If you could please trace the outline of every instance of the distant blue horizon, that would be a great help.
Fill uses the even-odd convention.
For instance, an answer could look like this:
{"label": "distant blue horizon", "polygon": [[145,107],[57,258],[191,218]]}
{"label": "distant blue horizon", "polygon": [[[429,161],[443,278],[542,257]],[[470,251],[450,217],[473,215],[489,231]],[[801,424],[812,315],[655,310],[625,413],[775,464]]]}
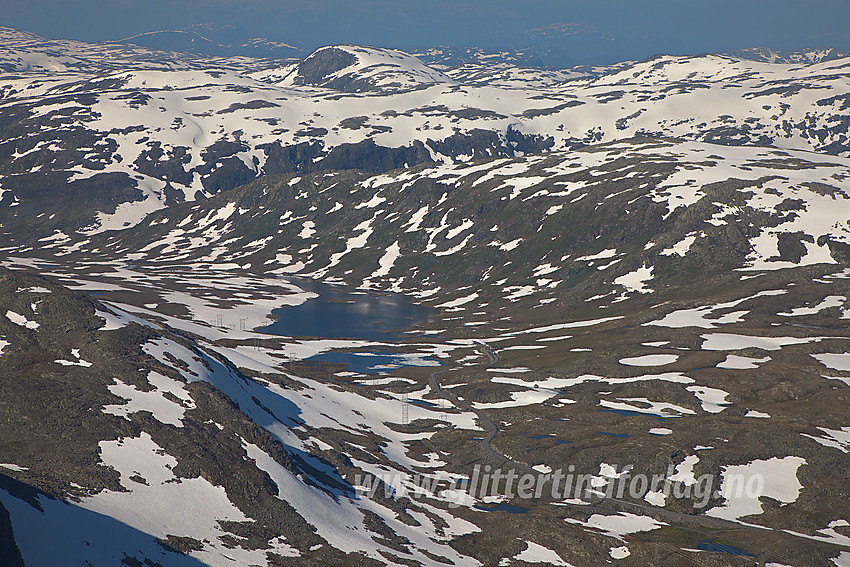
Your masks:
{"label": "distant blue horizon", "polygon": [[643,59],[657,54],[688,55],[731,51],[751,47],[765,47],[779,52],[826,46],[850,53],[850,32],[845,27],[850,18],[850,3],[845,0],[715,0],[706,3],[693,0],[527,0],[522,3],[503,0],[464,0],[452,3],[441,0],[426,3],[409,0],[281,0],[192,0],[136,2],[129,0],[79,0],[71,3],[52,0],[6,0],[0,24],[52,38],[91,41],[113,41],[150,31],[175,30],[208,22],[236,27],[231,33],[245,38],[262,37],[290,44],[308,52],[322,45],[352,43],[404,49],[432,46],[467,47],[474,46],[493,49],[532,47],[554,53],[566,64],[601,64],[631,59]]}

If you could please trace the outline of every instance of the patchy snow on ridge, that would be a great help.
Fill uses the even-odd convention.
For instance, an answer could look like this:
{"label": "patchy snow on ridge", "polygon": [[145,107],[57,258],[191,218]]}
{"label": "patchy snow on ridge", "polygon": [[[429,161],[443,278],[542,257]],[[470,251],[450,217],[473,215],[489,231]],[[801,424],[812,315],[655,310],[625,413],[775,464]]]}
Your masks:
{"label": "patchy snow on ridge", "polygon": [[667,354],[653,354],[649,355],[645,355],[620,359],[618,363],[629,366],[662,366],[674,363],[678,360],[679,355]]}
{"label": "patchy snow on ridge", "polygon": [[782,458],[775,457],[765,460],[755,460],[745,465],[732,465],[723,467],[720,491],[725,500],[722,505],[708,510],[707,515],[733,521],[743,517],[760,514],[763,510],[759,497],[766,496],[787,504],[795,501],[803,487],[796,476],[800,466],[806,464],[806,460],[799,457],[789,456]]}
{"label": "patchy snow on ridge", "polygon": [[615,279],[612,283],[625,287],[628,292],[637,292],[642,294],[651,293],[653,290],[648,287],[645,283],[651,280],[654,267],[644,265],[639,268]]}
{"label": "patchy snow on ridge", "polygon": [[14,323],[18,325],[29,329],[34,330],[39,328],[39,323],[35,321],[28,320],[25,316],[7,309],[7,311],[5,315],[7,319]]}

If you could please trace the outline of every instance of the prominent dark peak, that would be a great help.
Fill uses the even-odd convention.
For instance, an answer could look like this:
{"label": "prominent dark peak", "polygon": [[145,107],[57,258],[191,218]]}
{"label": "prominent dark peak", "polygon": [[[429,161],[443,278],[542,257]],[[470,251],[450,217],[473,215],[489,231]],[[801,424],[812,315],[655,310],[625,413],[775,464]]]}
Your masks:
{"label": "prominent dark peak", "polygon": [[297,68],[297,74],[293,79],[293,84],[300,85],[311,85],[316,86],[323,85],[337,73],[356,64],[359,60],[352,52],[336,47],[327,47],[314,52],[303,61]]}
{"label": "prominent dark peak", "polygon": [[437,83],[454,82],[448,76],[426,65],[415,57],[399,50],[364,46],[341,45],[321,47],[305,59],[284,79],[283,83],[295,86],[310,86],[328,88],[345,92],[379,92],[384,93],[405,91]]}

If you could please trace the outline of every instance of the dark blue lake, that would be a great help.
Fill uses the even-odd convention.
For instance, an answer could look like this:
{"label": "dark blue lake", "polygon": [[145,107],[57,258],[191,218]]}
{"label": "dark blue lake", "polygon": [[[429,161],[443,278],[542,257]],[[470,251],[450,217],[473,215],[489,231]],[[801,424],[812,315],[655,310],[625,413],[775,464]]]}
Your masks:
{"label": "dark blue lake", "polygon": [[528,512],[530,509],[506,503],[498,503],[500,504],[484,505],[477,504],[473,506],[476,509],[484,511],[502,511],[513,514],[522,514]]}
{"label": "dark blue lake", "polygon": [[[291,278],[292,282],[302,289],[319,295],[297,306],[286,306],[271,311],[278,319],[273,323],[255,330],[268,334],[291,337],[308,337],[346,339],[386,342],[398,342],[414,337],[399,331],[413,325],[427,322],[435,310],[416,304],[403,295],[383,292],[365,292],[299,278]],[[366,374],[387,374],[398,368],[406,366],[440,366],[437,360],[421,355],[400,353],[392,350],[370,348],[369,352],[325,352],[312,356],[309,360],[345,364],[350,371]]]}
{"label": "dark blue lake", "polygon": [[697,549],[705,551],[721,552],[737,556],[745,556],[754,557],[754,555],[746,550],[728,545],[715,543],[716,542],[702,541],[697,544]]}
{"label": "dark blue lake", "polygon": [[431,308],[412,303],[410,299],[400,294],[358,291],[293,277],[292,281],[302,289],[319,294],[316,298],[310,299],[300,305],[281,307],[271,312],[279,319],[270,325],[255,329],[259,332],[281,336],[360,339],[374,341],[399,341],[411,337],[397,331],[416,324],[426,322],[434,312]]}
{"label": "dark blue lake", "polygon": [[602,409],[596,411],[606,413],[613,413],[625,417],[653,417],[657,418],[661,421],[666,421],[668,416],[664,416],[660,414],[651,413],[645,412],[639,412],[630,410],[616,409]]}
{"label": "dark blue lake", "polygon": [[600,431],[599,434],[617,438],[627,438],[631,436],[629,434],[621,433],[615,433]]}

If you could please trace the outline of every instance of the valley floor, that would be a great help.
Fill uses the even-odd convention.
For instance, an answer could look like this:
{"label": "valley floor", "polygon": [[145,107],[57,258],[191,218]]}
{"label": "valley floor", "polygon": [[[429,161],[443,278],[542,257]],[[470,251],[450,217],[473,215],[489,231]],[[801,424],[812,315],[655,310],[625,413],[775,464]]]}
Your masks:
{"label": "valley floor", "polygon": [[[294,280],[240,272],[160,267],[151,271],[125,265],[70,265],[14,258],[5,282],[34,281],[33,269],[47,278],[4,295],[4,348],[0,360],[9,372],[31,373],[20,357],[62,379],[103,367],[110,354],[97,345],[112,333],[147,328],[141,350],[161,367],[138,385],[125,378],[103,379],[110,403],[89,408],[131,428],[96,443],[101,462],[81,478],[107,466],[121,475],[98,492],[96,483],[67,485],[65,466],[44,464],[44,424],[14,428],[27,448],[4,444],[4,507],[9,511],[18,548],[26,559],[50,559],[38,535],[56,530],[81,561],[96,557],[72,541],[86,536],[61,526],[71,518],[93,529],[117,530],[114,545],[96,552],[117,557],[132,547],[144,556],[176,564],[193,557],[211,565],[256,560],[357,563],[361,553],[383,562],[594,565],[602,558],[627,564],[748,565],[757,560],[777,565],[841,564],[850,556],[843,466],[850,443],[842,411],[850,382],[846,301],[850,271],[820,266],[762,273],[693,299],[672,293],[648,306],[638,297],[596,311],[594,318],[550,318],[504,309],[474,314],[442,309],[395,341],[274,336],[258,332],[274,308],[316,299]],[[270,477],[282,502],[304,520],[283,527],[277,540],[260,516],[267,508],[235,494],[233,482],[211,477],[208,463],[185,464],[170,435],[200,418],[198,380],[211,384],[272,437],[253,442],[223,415],[204,407],[204,418],[238,441],[233,449]],[[51,303],[58,287],[95,304],[94,325],[65,352],[51,337],[67,326]],[[310,358],[326,351],[362,355],[379,351],[391,355],[389,365],[362,372]],[[527,499],[502,480],[482,489],[497,469],[548,484]],[[553,497],[551,480],[554,470],[588,482]],[[175,500],[208,523],[189,528],[188,517],[166,511]],[[48,495],[67,490],[72,506],[54,504]],[[18,480],[45,491],[24,498]],[[143,543],[151,535],[167,546]]]}

